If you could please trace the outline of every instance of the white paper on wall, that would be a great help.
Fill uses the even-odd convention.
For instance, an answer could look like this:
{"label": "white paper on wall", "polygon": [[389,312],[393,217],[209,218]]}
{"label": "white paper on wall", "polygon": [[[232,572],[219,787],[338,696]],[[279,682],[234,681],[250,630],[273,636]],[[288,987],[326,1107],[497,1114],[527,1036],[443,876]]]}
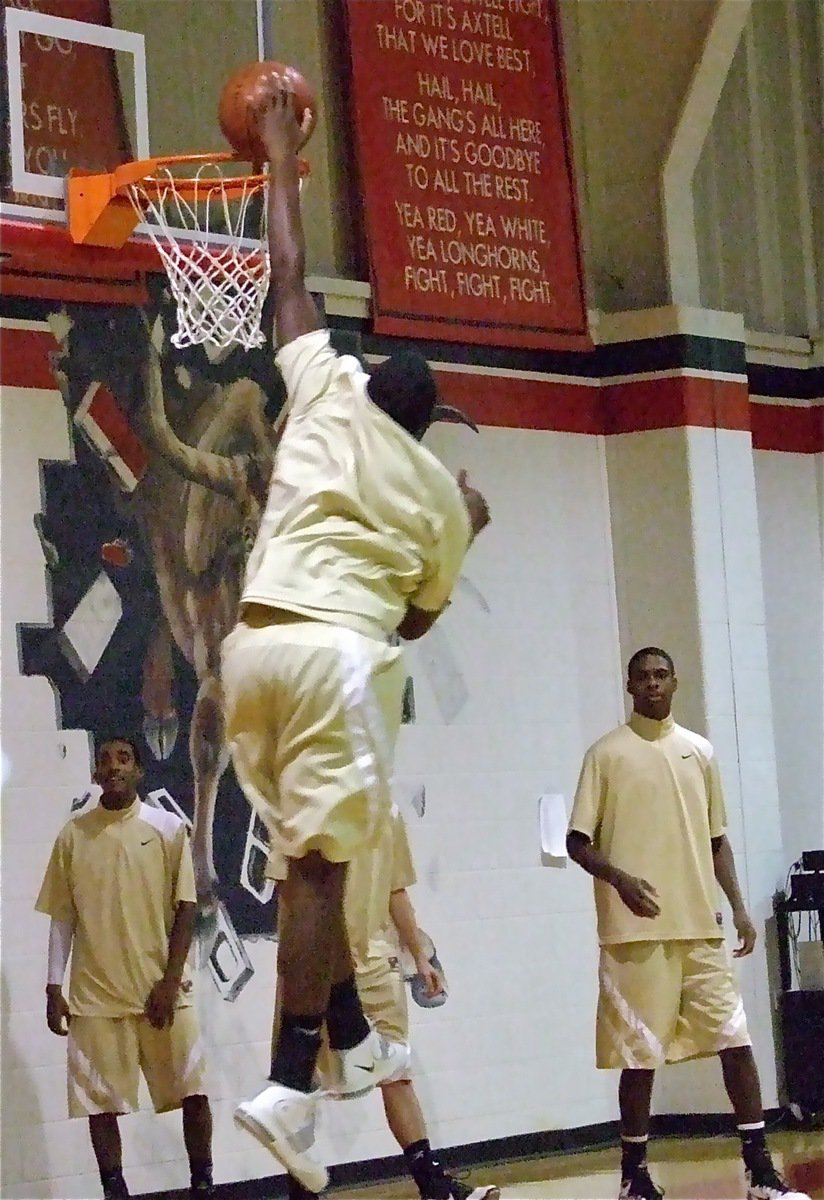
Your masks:
{"label": "white paper on wall", "polygon": [[567,817],[563,794],[547,792],[539,797],[538,811],[541,852],[543,865],[562,867],[566,866],[567,858],[566,843]]}

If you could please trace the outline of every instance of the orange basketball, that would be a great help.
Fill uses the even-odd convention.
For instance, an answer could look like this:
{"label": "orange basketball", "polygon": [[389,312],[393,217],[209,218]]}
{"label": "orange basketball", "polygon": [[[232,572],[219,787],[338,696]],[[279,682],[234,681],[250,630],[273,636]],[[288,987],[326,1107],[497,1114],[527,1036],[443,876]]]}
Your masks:
{"label": "orange basketball", "polygon": [[257,134],[254,114],[256,106],[267,96],[272,94],[276,85],[283,81],[288,81],[292,89],[297,119],[301,122],[305,109],[310,109],[312,119],[301,145],[307,140],[314,128],[316,120],[316,103],[314,95],[305,78],[293,67],[274,61],[253,62],[238,71],[228,80],[221,93],[218,114],[221,130],[235,152],[245,161],[260,165],[266,161],[267,153]]}

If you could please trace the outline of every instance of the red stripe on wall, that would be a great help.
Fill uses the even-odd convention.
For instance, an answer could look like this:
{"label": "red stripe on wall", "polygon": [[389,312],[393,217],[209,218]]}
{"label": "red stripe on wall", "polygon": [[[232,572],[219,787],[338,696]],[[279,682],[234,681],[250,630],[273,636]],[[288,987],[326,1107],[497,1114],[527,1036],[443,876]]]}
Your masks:
{"label": "red stripe on wall", "polygon": [[438,371],[438,381],[445,401],[463,407],[480,424],[496,426],[595,434],[624,433],[689,426],[749,431],[749,406],[746,383],[691,376],[681,376],[610,384],[600,388],[582,384]]}
{"label": "red stripe on wall", "polygon": [[824,453],[824,404],[805,407],[775,404],[753,403],[751,407],[751,422],[754,449],[801,453]]}
{"label": "red stripe on wall", "polygon": [[479,424],[496,427],[536,429],[591,434],[601,433],[600,388],[581,384],[536,380],[451,371],[436,371],[438,383],[444,402],[464,408]]}
{"label": "red stripe on wall", "polygon": [[[752,431],[753,448],[794,453],[824,453],[824,405],[805,407],[749,402],[746,383],[690,376],[613,383],[600,388],[587,383],[520,378],[436,369],[443,401],[463,407],[480,425],[585,434],[626,433],[687,426]],[[0,383],[7,386],[56,388],[48,357],[56,348],[56,341],[49,331],[12,328],[0,324]]]}
{"label": "red stripe on wall", "polygon": [[49,354],[57,348],[56,340],[49,331],[10,328],[0,324],[0,383],[4,386],[56,389],[57,385],[49,361]]}
{"label": "red stripe on wall", "polygon": [[687,426],[749,431],[750,425],[747,383],[694,376],[677,376],[668,378],[643,380],[606,385],[601,392],[604,418],[604,433],[625,433]]}

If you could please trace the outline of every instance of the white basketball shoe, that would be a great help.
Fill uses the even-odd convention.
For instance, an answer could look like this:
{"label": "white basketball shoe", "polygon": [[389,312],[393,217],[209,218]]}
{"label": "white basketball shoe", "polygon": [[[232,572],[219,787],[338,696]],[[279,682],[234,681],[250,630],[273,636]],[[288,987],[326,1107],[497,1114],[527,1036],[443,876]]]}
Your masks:
{"label": "white basketball shoe", "polygon": [[252,1099],[238,1105],[234,1113],[235,1123],[251,1134],[273,1154],[292,1176],[311,1192],[320,1193],[326,1188],[329,1178],[327,1168],[320,1160],[315,1151],[317,1113],[321,1092],[303,1093],[274,1082]]}
{"label": "white basketball shoe", "polygon": [[350,1049],[333,1052],[332,1078],[324,1081],[329,1092],[340,1098],[355,1098],[366,1094],[375,1086],[403,1075],[409,1065],[411,1052],[408,1043],[393,1042],[373,1028],[363,1041]]}

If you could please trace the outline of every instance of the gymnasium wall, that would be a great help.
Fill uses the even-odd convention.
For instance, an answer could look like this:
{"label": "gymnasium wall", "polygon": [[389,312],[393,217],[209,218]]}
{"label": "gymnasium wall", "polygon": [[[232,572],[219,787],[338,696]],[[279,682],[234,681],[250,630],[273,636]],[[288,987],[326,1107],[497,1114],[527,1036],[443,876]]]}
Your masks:
{"label": "gymnasium wall", "polygon": [[[447,1146],[610,1121],[615,1114],[614,1078],[591,1067],[596,955],[589,883],[577,869],[541,866],[537,835],[537,797],[546,790],[571,795],[585,745],[623,717],[623,662],[638,643],[661,642],[674,652],[679,670],[678,714],[714,739],[721,761],[740,873],[760,930],[769,917],[772,892],[795,855],[821,838],[819,737],[821,628],[814,623],[821,519],[812,505],[821,453],[753,449],[746,375],[734,369],[745,348],[729,340],[729,370],[641,369],[651,339],[606,343],[599,352],[604,385],[581,373],[588,356],[567,356],[567,376],[519,369],[492,349],[472,368],[441,358],[436,366],[445,396],[466,403],[484,425],[478,437],[453,427],[433,432],[433,445],[454,470],[464,465],[488,493],[494,521],[473,550],[453,605],[436,632],[409,652],[412,698],[398,756],[397,797],[409,820],[419,873],[415,900],[448,970],[451,997],[443,1011],[413,1011],[416,1074],[435,1143]],[[161,619],[174,616],[175,558],[187,563],[197,520],[208,514],[188,489],[169,502],[163,464],[149,462],[132,492],[105,467],[75,404],[101,366],[138,434],[143,427],[140,356],[148,352],[144,327],[125,309],[70,308],[17,300],[3,323],[3,801],[4,1177],[8,1196],[83,1196],[95,1185],[85,1125],[65,1120],[64,1045],[45,1031],[42,1009],[46,924],[31,908],[52,839],[72,807],[91,803],[88,732],[124,728],[142,738],[149,764],[146,789],[193,816],[193,771],[188,742],[198,684],[180,647],[171,647],[171,691],[163,692]],[[212,1061],[218,1179],[235,1180],[269,1174],[268,1157],[236,1136],[229,1114],[236,1098],[256,1088],[265,1069],[274,956],[272,899],[261,904],[247,809],[228,771],[219,784],[214,855],[227,937],[200,973],[199,1002]],[[214,414],[233,410],[232,365],[173,360],[161,314],[151,325],[161,357],[165,402],[181,434],[194,414],[189,441],[224,452]],[[177,1119],[142,1113],[123,1122],[132,1187],[155,1191],[182,1181],[184,1169]],[[331,1161],[356,1161],[394,1153],[377,1099],[331,1109],[324,1126]],[[724,1111],[725,1103],[714,1063],[663,1071],[656,1091],[657,1112]],[[769,1106],[777,1097],[764,940],[740,972]],[[392,348],[356,321],[329,316],[334,328],[371,361]],[[160,496],[172,558],[156,557],[151,534],[151,494]],[[121,353],[94,357],[100,318],[117,334]],[[761,442],[783,437],[783,408],[757,420]],[[688,357],[721,361],[724,347],[695,338]],[[210,550],[227,568],[233,544],[230,521]],[[658,358],[680,346],[659,329]],[[787,572],[798,590],[798,604],[785,604]],[[268,387],[263,359],[246,369]]]}
{"label": "gymnasium wall", "polygon": [[[495,519],[467,562],[466,578],[439,630],[409,654],[415,718],[404,730],[398,761],[397,796],[409,819],[420,879],[416,901],[448,971],[451,995],[445,1010],[415,1013],[414,1043],[422,1095],[437,1142],[448,1145],[610,1118],[612,1099],[589,1065],[595,958],[588,882],[577,872],[541,867],[537,835],[537,797],[546,789],[571,795],[582,747],[621,716],[603,436],[486,427],[477,438],[457,428],[437,432],[437,447],[452,468],[466,467],[488,492]],[[88,735],[77,723],[144,732],[148,673],[156,619],[152,583],[169,588],[146,548],[139,490],[161,486],[151,464],[132,495],[114,489],[67,412],[66,397],[48,380],[54,323],[16,319],[3,327],[3,745],[7,775],[4,793],[4,1195],[89,1196],[96,1188],[85,1123],[65,1120],[64,1044],[45,1030],[42,1008],[47,921],[31,909],[52,840],[72,806],[90,793]],[[271,912],[238,895],[238,848],[224,845],[245,835],[245,803],[225,779],[215,829],[221,892],[235,929],[242,929],[250,973],[232,999],[223,998],[209,969],[200,972],[199,1000],[212,1064],[217,1178],[238,1179],[271,1173],[271,1161],[234,1131],[229,1114],[237,1097],[257,1089],[265,1071],[274,952]],[[143,1113],[122,1122],[132,1190],[162,1189],[184,1181],[178,1119]],[[326,1132],[333,1160],[359,1160],[394,1152],[376,1099],[330,1109]],[[168,759],[149,758],[147,790],[164,786],[191,816],[191,778],[187,779],[187,664],[177,651],[173,656],[179,732]],[[89,647],[72,616],[102,572],[115,595],[82,608],[79,621],[107,642],[96,667],[84,681],[69,643]],[[186,549],[175,503],[166,507],[167,531]],[[58,560],[47,567],[33,518],[42,511],[44,536]],[[132,561],[111,561],[118,536]],[[524,1032],[538,1026],[546,1032],[535,1046]],[[190,364],[192,397],[201,385]],[[518,1086],[500,1087],[503,1072]],[[83,353],[76,331],[71,353]]]}
{"label": "gymnasium wall", "polygon": [[[451,997],[441,1010],[412,1009],[415,1073],[434,1144],[446,1147],[613,1121],[617,1076],[592,1067],[597,953],[589,882],[580,870],[541,865],[537,831],[537,796],[559,790],[569,804],[583,750],[624,715],[624,663],[638,645],[659,641],[675,655],[680,682],[675,716],[714,739],[720,758],[739,870],[760,933],[766,929],[773,892],[800,851],[824,840],[824,626],[821,591],[824,496],[821,368],[812,353],[763,359],[736,315],[660,307],[668,302],[656,172],[713,7],[710,3],[564,0],[562,5],[585,244],[596,349],[567,355],[427,343],[446,399],[467,405],[482,426],[479,436],[452,427],[432,431],[431,445],[454,470],[464,466],[489,498],[494,520],[472,551],[452,607],[429,637],[409,650],[410,700],[398,755],[397,798],[409,821],[419,878],[413,897],[446,967]],[[43,1001],[47,924],[32,908],[52,840],[72,809],[90,804],[90,733],[124,729],[141,739],[148,760],[147,791],[193,818],[195,778],[189,740],[199,692],[193,647],[175,631],[180,608],[196,601],[200,632],[226,621],[240,569],[245,496],[227,510],[148,453],[144,369],[156,352],[167,416],[180,437],[207,453],[250,453],[282,401],[268,352],[221,361],[171,350],[169,305],[155,288],[144,308],[4,297],[0,311],[2,407],[2,931],[2,1190],[7,1198],[94,1196],[99,1189],[85,1123],[65,1118],[65,1044],[46,1031]],[[257,833],[229,769],[216,784],[215,859],[222,922],[205,945],[197,995],[212,1067],[216,1179],[238,1181],[272,1174],[272,1159],[232,1127],[232,1104],[260,1087],[267,1064],[275,902],[260,879]],[[347,196],[346,113],[337,95],[311,146],[315,177],[305,197],[311,264],[329,316],[339,343],[377,362],[395,343],[371,333]],[[186,1168],[177,1114],[156,1117],[145,1108],[122,1122],[127,1176],[134,1193],[183,1186]],[[293,0],[265,8],[278,55],[326,73],[338,51],[319,1]],[[332,1162],[357,1161],[395,1153],[377,1097],[328,1111],[323,1138]],[[765,937],[739,971],[769,1107],[779,1101]],[[721,1112],[727,1108],[715,1062],[663,1070],[653,1100],[658,1113]],[[121,25],[168,6],[114,1]],[[188,110],[193,95],[177,96],[170,67],[165,112]],[[206,29],[216,63],[223,24]]]}
{"label": "gymnasium wall", "polygon": [[822,655],[822,625],[824,621],[824,559],[822,555],[822,457],[760,452],[754,456],[764,575],[764,595],[770,680],[775,702],[775,741],[779,791],[782,798],[782,825],[786,860],[795,861],[803,850],[824,844],[824,812],[820,782],[824,776],[824,685],[824,659]]}

